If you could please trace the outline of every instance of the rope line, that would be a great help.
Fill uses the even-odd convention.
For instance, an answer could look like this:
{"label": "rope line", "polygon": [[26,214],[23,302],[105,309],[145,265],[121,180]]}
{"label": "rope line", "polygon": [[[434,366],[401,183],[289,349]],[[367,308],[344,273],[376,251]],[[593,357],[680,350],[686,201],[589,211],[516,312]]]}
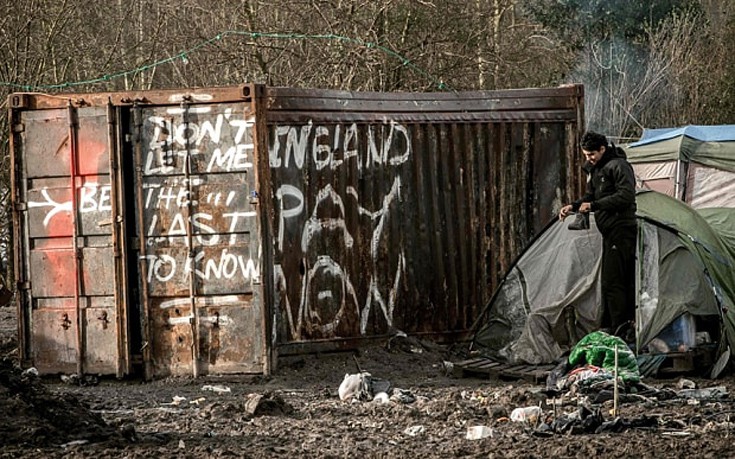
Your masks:
{"label": "rope line", "polygon": [[312,34],[269,32],[254,32],[234,30],[226,30],[190,48],[182,51],[175,55],[146,64],[134,69],[110,74],[105,74],[92,79],[51,84],[27,85],[11,82],[0,82],[0,86],[8,87],[27,91],[42,91],[64,89],[85,85],[91,85],[106,82],[148,70],[180,60],[187,64],[189,55],[193,54],[223,39],[234,36],[243,36],[255,39],[260,38],[276,39],[325,40],[334,40],[354,44],[358,46],[380,51],[400,61],[402,66],[409,68],[425,77],[437,86],[438,90],[446,90],[450,89],[444,82],[418,66],[409,59],[393,50],[384,46],[357,38],[352,38],[334,34]]}

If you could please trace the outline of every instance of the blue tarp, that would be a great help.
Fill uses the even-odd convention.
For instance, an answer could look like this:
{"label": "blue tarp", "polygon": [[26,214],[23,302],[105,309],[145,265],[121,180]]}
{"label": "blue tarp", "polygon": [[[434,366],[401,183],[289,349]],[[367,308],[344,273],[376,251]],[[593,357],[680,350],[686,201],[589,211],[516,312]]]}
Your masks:
{"label": "blue tarp", "polygon": [[623,146],[630,162],[634,164],[673,161],[681,161],[694,163],[723,171],[735,173],[735,125],[690,125],[673,128],[645,129],[639,141]]}
{"label": "blue tarp", "polygon": [[735,125],[689,125],[684,127],[671,128],[645,129],[640,140],[629,145],[629,147],[635,147],[667,140],[681,136],[685,136],[705,142],[735,141]]}

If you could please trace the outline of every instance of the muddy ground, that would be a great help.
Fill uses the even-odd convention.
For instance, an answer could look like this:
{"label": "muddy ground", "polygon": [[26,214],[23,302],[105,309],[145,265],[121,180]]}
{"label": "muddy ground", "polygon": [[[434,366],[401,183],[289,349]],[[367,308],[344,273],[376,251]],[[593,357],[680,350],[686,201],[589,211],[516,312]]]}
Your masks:
{"label": "muddy ground", "polygon": [[[621,404],[621,422],[600,433],[568,433],[538,432],[539,427],[507,420],[513,408],[545,403],[540,386],[522,382],[457,377],[447,373],[442,361],[459,359],[458,351],[424,342],[425,346],[374,346],[357,353],[322,354],[284,359],[278,374],[269,378],[182,378],[143,383],[139,381],[90,380],[86,386],[56,377],[39,379],[14,367],[17,357],[14,310],[0,307],[0,457],[128,457],[132,458],[209,457],[565,457],[727,457],[735,455],[735,412],[732,396],[715,402],[678,399]],[[393,387],[405,389],[409,398],[385,403],[340,401],[337,391],[345,374],[357,372],[355,360],[375,377],[390,381]],[[728,376],[716,381],[692,378],[701,388],[724,384],[730,394],[735,393],[735,380]],[[645,381],[653,387],[676,389],[681,378]],[[473,440],[466,438],[469,428],[482,425],[488,437]],[[557,408],[557,415],[578,410],[575,401]],[[599,407],[604,420],[612,420],[609,401]],[[553,419],[553,410],[546,409],[544,419]]]}

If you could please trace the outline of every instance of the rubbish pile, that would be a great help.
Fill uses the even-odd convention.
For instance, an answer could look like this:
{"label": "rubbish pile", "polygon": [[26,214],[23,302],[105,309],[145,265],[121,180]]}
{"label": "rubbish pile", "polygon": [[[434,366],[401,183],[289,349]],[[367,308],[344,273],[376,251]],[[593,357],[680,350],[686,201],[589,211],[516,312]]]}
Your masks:
{"label": "rubbish pile", "polygon": [[418,399],[410,391],[392,387],[390,382],[379,378],[374,378],[369,372],[361,372],[354,374],[346,374],[338,390],[339,397],[343,401],[371,401],[377,403],[396,403],[409,404],[414,402]]}
{"label": "rubbish pile", "polygon": [[510,417],[511,421],[525,423],[536,436],[552,436],[558,434],[583,434],[609,432],[620,432],[632,428],[657,429],[666,425],[660,416],[642,414],[627,418],[620,415],[619,407],[625,404],[636,403],[650,408],[665,403],[679,403],[688,405],[719,404],[730,396],[725,386],[697,388],[693,381],[681,379],[676,389],[657,389],[642,382],[635,356],[621,338],[599,331],[585,336],[571,351],[569,355],[548,375],[545,388],[540,392],[547,397],[538,406],[520,407],[513,411]]}
{"label": "rubbish pile", "polygon": [[636,358],[624,341],[617,336],[613,336],[601,331],[597,331],[589,334],[579,341],[572,350],[568,358],[563,360],[550,374],[546,383],[546,390],[549,395],[565,392],[586,394],[614,388],[616,384],[625,391],[626,386],[635,386],[641,379]]}

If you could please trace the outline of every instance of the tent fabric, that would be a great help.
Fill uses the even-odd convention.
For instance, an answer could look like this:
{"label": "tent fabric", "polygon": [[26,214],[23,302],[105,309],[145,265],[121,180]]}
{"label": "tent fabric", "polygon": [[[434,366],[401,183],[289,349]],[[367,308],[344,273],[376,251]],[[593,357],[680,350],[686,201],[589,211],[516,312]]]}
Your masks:
{"label": "tent fabric", "polygon": [[654,143],[649,143],[641,145],[631,144],[623,147],[630,163],[634,164],[639,163],[670,161],[680,161],[697,163],[719,169],[735,172],[735,141],[706,142],[683,136]]}
{"label": "tent fabric", "polygon": [[[731,172],[726,170],[721,170],[693,163],[688,166],[686,181],[685,195],[683,200],[696,209],[715,207],[735,207],[735,172]],[[674,193],[666,193],[672,196]]]}
{"label": "tent fabric", "polygon": [[735,259],[735,209],[731,208],[717,207],[698,209],[698,212],[705,220],[717,233],[724,243],[724,247],[728,252],[731,258]]}
{"label": "tent fabric", "polygon": [[[686,247],[676,233],[662,229],[651,223],[639,221],[641,241],[646,246],[639,267],[639,295],[636,319],[637,345],[640,349],[660,334],[670,324],[685,313],[702,316],[709,315],[717,315],[718,307],[717,298],[711,294],[711,285],[704,273],[699,258]],[[683,344],[689,347],[694,343],[680,342],[675,346]]]}
{"label": "tent fabric", "polygon": [[[637,194],[638,213],[641,217],[664,226],[676,232],[681,243],[696,259],[701,265],[700,272],[706,274],[706,280],[714,293],[720,309],[715,313],[722,315],[726,341],[731,349],[735,349],[735,254],[732,243],[732,234],[725,231],[728,225],[724,216],[720,218],[721,224],[709,224],[718,220],[709,211],[710,221],[703,216],[704,210],[696,210],[682,202],[670,197],[654,192],[646,192]],[[719,215],[730,214],[732,210],[723,211]],[[701,291],[702,299],[707,295],[707,291]]]}
{"label": "tent fabric", "polygon": [[[537,364],[555,361],[576,339],[594,330],[601,318],[601,312],[597,306],[600,302],[599,272],[602,241],[592,217],[589,230],[572,231],[567,229],[567,223],[553,222],[533,243],[506,276],[502,288],[497,291],[490,320],[475,336],[475,341],[482,344],[489,355],[513,362],[522,362]],[[565,314],[571,310],[575,312],[576,318],[573,330],[568,330]]]}
{"label": "tent fabric", "polygon": [[676,176],[676,162],[672,161],[665,161],[667,162],[662,162],[640,163],[634,164],[634,170],[642,173],[639,175],[646,177],[646,181],[653,180],[670,179]]}
{"label": "tent fabric", "polygon": [[[555,362],[582,337],[599,328],[601,317],[599,283],[601,240],[592,217],[590,230],[569,231],[565,222],[553,222],[517,260],[489,303],[487,322],[475,334],[473,345],[484,354],[514,363],[538,364]],[[734,255],[726,248],[725,237],[735,238],[735,213],[730,220],[720,216],[720,225],[710,225],[706,219],[688,205],[660,193],[650,191],[637,194],[639,232],[636,277],[637,304],[636,311],[636,348],[641,351],[678,319],[687,315],[712,318],[723,321],[725,341],[735,350]],[[715,228],[730,228],[730,236],[721,237]]]}
{"label": "tent fabric", "polygon": [[[682,190],[689,180],[696,180],[701,190],[690,190],[687,197],[674,196],[692,204],[692,197],[696,198],[701,193],[713,195],[717,192],[719,185],[711,184],[710,175],[719,172],[718,181],[723,182],[735,183],[735,125],[698,126],[692,125],[677,128],[645,129],[640,140],[623,146],[629,161],[636,169],[636,175],[644,182],[655,179],[661,179],[660,175],[651,178],[644,169],[640,169],[640,165],[669,162],[669,167],[681,172],[678,181]],[[689,164],[700,165],[699,176],[694,179],[690,178],[687,170]],[[672,181],[671,189],[678,188],[672,184],[677,182],[676,173],[671,172],[668,178]],[[735,207],[735,200],[733,200],[731,207]],[[695,207],[701,207],[698,203]]]}
{"label": "tent fabric", "polygon": [[630,145],[633,146],[639,146],[658,142],[682,136],[686,136],[696,140],[708,142],[735,141],[735,125],[688,125],[683,127],[669,128],[645,129],[640,140]]}
{"label": "tent fabric", "polygon": [[735,172],[705,165],[672,160],[668,161],[638,162],[634,159],[632,165],[635,175],[638,188],[658,191],[686,202],[694,208],[719,207],[735,207]]}

